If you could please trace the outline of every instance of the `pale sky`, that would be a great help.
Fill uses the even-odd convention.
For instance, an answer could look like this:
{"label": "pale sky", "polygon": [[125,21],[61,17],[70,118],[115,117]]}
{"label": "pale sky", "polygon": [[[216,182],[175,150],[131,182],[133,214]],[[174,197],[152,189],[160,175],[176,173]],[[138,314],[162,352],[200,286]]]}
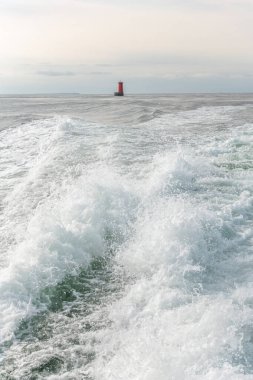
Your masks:
{"label": "pale sky", "polygon": [[33,93],[56,92],[110,93],[116,90],[116,83],[120,80],[124,80],[126,92],[132,93],[191,92],[253,92],[253,0],[0,0],[0,93]]}

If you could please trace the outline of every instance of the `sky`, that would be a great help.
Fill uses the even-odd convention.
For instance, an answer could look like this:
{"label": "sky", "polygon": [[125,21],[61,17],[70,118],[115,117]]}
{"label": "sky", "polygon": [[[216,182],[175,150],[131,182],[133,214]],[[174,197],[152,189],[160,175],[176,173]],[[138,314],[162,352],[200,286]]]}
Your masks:
{"label": "sky", "polygon": [[77,92],[91,94],[106,94],[115,91],[118,80],[124,81],[126,93],[224,92],[253,92],[253,0],[0,0],[0,93],[46,93]]}

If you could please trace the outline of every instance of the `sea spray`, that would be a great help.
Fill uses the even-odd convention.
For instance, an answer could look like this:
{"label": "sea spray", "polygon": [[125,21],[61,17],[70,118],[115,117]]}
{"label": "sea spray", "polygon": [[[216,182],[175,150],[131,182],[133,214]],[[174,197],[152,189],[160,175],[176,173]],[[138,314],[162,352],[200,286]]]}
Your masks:
{"label": "sea spray", "polygon": [[[252,105],[217,96],[200,99],[206,106],[200,107],[198,97],[178,98],[159,97],[138,99],[126,98],[118,112],[108,99],[89,100],[84,105],[83,118],[59,116],[41,119],[1,132],[6,144],[1,145],[0,160],[4,163],[1,216],[4,221],[0,285],[2,337],[4,341],[0,371],[2,378],[27,379],[141,379],[146,380],[185,379],[250,379],[253,373],[252,352],[252,229],[253,209],[252,186]],[[96,103],[96,123],[88,120]],[[27,159],[20,161],[19,150]],[[124,115],[120,124],[118,114]]]}

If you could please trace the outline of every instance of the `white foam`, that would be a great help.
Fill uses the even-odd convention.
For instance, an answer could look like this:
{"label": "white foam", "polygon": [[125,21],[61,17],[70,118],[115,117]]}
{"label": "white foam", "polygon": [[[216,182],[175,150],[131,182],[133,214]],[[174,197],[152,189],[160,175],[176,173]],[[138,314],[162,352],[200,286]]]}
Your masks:
{"label": "white foam", "polygon": [[[118,179],[117,174],[102,164],[77,168],[74,160],[72,171],[68,161],[73,160],[71,154],[75,155],[76,145],[75,136],[80,124],[60,119],[54,119],[38,124],[43,133],[33,125],[24,126],[22,132],[16,131],[20,135],[20,140],[16,142],[13,154],[21,148],[27,155],[27,160],[23,164],[24,176],[18,178],[17,183],[8,184],[9,192],[4,201],[4,208],[2,216],[5,221],[2,231],[2,239],[7,241],[9,250],[5,251],[7,259],[1,270],[0,280],[1,316],[0,321],[1,341],[11,338],[18,321],[23,317],[37,311],[30,300],[35,298],[45,286],[54,285],[69,273],[78,272],[80,267],[87,266],[93,257],[104,255],[107,249],[106,235],[113,230],[114,237],[119,245],[122,240],[131,222],[130,214],[134,207],[134,200],[131,192],[125,188],[124,179]],[[33,146],[32,142],[37,133],[42,140]],[[42,144],[43,138],[45,146],[38,151],[38,145]],[[85,129],[79,131],[85,136]],[[66,176],[66,168],[70,173]],[[66,138],[68,144],[66,149]],[[11,165],[15,168],[13,161]]]}
{"label": "white foam", "polygon": [[[109,228],[115,239],[116,262],[129,280],[121,298],[104,306],[110,324],[97,330],[79,332],[84,346],[86,341],[95,342],[96,360],[89,362],[79,357],[77,367],[48,378],[56,379],[91,375],[94,379],[151,380],[173,379],[177,380],[250,379],[252,368],[252,238],[253,203],[252,192],[252,172],[243,170],[241,164],[252,160],[252,124],[231,130],[222,131],[215,137],[207,133],[200,136],[193,135],[191,143],[160,152],[155,152],[151,163],[147,152],[143,153],[144,161],[136,161],[133,153],[128,151],[127,160],[132,159],[134,169],[130,168],[125,176],[126,168],[120,168],[120,160],[115,147],[121,139],[114,132],[109,132],[103,148],[93,147],[91,140],[98,141],[93,135],[89,143],[98,163],[86,165],[78,169],[78,174],[56,183],[50,178],[55,187],[32,212],[26,225],[24,236],[20,236],[10,255],[10,265],[2,273],[0,285],[3,317],[2,328],[4,338],[10,338],[20,319],[30,313],[36,312],[32,301],[43,287],[55,284],[63,278],[65,274],[77,271],[80,267],[88,265],[91,259],[105,253],[107,248],[105,237]],[[208,128],[220,120],[228,124],[234,111],[224,108],[213,110],[208,108],[176,115],[177,127],[183,128],[185,122],[190,135],[194,124],[200,124],[208,117]],[[158,141],[166,132],[166,116],[154,122],[153,137],[159,132]],[[62,144],[51,162],[65,150],[68,126],[64,123]],[[76,355],[70,346],[61,355]],[[141,137],[134,147],[141,152]],[[145,127],[147,136],[152,125],[150,121]],[[76,323],[80,326],[85,321],[77,316]],[[173,117],[167,116],[167,122],[173,123]],[[61,163],[57,159],[56,166],[60,169]],[[11,198],[10,205],[15,204],[15,198]],[[53,336],[49,344],[54,345]],[[73,327],[69,327],[70,335]]]}
{"label": "white foam", "polygon": [[[252,290],[252,228],[247,226],[252,225],[253,213],[252,191],[244,190],[248,185],[242,181],[237,172],[230,174],[229,185],[223,182],[225,171],[214,166],[212,159],[207,156],[210,146],[201,149],[201,154],[206,154],[206,160],[197,157],[171,154],[155,158],[151,168],[151,172],[144,185],[142,210],[135,225],[135,233],[118,253],[118,260],[128,273],[136,279],[135,283],[127,288],[124,297],[112,305],[109,312],[113,327],[105,332],[101,339],[101,344],[97,349],[97,358],[89,370],[94,379],[111,379],[115,378],[152,380],[171,379],[249,379],[253,376],[244,372],[245,365],[252,369],[252,299],[249,295]],[[220,155],[217,159],[229,160],[234,150],[234,144],[228,149],[231,141],[219,145]],[[204,183],[208,188],[209,194],[203,193],[201,188]],[[217,184],[220,180],[219,192],[213,187],[212,181]],[[240,130],[236,139],[236,144],[241,141]],[[241,151],[241,158],[250,152]],[[234,188],[238,188],[242,191],[234,192]]]}
{"label": "white foam", "polygon": [[[1,297],[1,316],[3,317],[1,326],[4,330],[3,335],[5,339],[13,330],[13,325],[30,310],[30,298],[35,296],[43,287],[55,284],[67,274],[87,265],[93,257],[104,255],[106,250],[106,234],[112,230],[119,242],[125,234],[131,220],[131,201],[134,208],[134,202],[131,198],[131,192],[124,190],[124,184],[120,185],[115,176],[104,168],[96,168],[95,175],[93,170],[61,190],[58,201],[53,197],[38,207],[29,222],[23,239],[12,251],[9,266],[1,271],[0,291]],[[16,309],[10,313],[10,308]]]}

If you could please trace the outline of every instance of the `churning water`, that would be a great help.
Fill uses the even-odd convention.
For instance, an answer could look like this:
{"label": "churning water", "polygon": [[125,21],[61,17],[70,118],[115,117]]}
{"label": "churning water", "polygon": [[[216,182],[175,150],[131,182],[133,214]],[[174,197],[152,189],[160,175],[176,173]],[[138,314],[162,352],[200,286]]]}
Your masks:
{"label": "churning water", "polygon": [[0,359],[0,378],[8,380],[64,379],[111,380],[230,380],[253,379],[253,96],[246,95],[225,95],[131,96],[117,99],[108,96],[0,97]]}

